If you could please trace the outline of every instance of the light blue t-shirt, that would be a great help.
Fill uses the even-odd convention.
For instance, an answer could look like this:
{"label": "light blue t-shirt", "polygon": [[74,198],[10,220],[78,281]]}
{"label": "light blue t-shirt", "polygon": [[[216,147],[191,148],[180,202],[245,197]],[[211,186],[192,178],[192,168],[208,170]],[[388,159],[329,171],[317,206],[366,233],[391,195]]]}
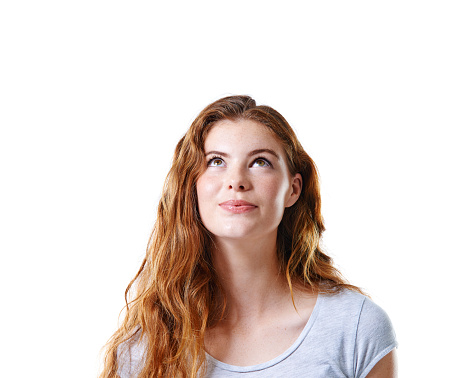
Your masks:
{"label": "light blue t-shirt", "polygon": [[340,293],[333,295],[319,294],[315,307],[305,327],[299,337],[287,351],[270,361],[257,365],[242,367],[225,364],[207,355],[208,369],[207,378],[215,377],[224,378],[236,377],[253,378],[274,378],[278,377],[295,378],[299,377],[320,378],[326,378],[349,377],[362,378],[366,376],[377,362],[397,346],[395,335],[390,319],[381,308],[365,296],[349,290],[345,290]]}
{"label": "light blue t-shirt", "polygon": [[[397,346],[395,335],[390,319],[382,309],[368,298],[358,293],[346,289],[335,295],[319,294],[315,307],[304,329],[296,341],[282,354],[267,362],[256,365],[243,367],[230,365],[219,361],[207,354],[207,373],[206,378],[275,378],[279,377],[294,378],[306,377],[311,378],[328,378],[346,377],[363,378],[367,375],[377,362]],[[143,347],[134,346],[119,354],[120,368],[120,378],[136,377],[143,354]]]}

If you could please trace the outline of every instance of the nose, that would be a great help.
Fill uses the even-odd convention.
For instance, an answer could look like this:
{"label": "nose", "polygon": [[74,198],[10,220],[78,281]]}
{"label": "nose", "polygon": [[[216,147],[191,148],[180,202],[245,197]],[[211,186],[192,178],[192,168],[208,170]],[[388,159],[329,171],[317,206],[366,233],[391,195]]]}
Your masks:
{"label": "nose", "polygon": [[245,191],[245,186],[241,184],[233,183],[232,182],[229,186],[229,189],[234,189],[240,191]]}
{"label": "nose", "polygon": [[251,187],[251,183],[245,170],[240,168],[234,169],[232,168],[229,176],[227,182],[228,188],[229,190],[240,191],[246,191],[250,189]]}

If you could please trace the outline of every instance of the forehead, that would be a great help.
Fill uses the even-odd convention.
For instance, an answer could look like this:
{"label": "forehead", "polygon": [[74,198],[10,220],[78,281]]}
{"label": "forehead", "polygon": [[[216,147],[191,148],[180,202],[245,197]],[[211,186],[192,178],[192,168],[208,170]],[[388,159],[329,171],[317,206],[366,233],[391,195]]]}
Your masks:
{"label": "forehead", "polygon": [[247,148],[252,150],[258,148],[268,148],[273,149],[277,152],[284,153],[282,143],[274,133],[274,132],[264,125],[258,122],[250,120],[244,120],[240,119],[235,121],[223,120],[216,122],[209,131],[205,140],[205,150],[206,152],[215,147],[219,150],[222,146],[229,147],[240,147]]}

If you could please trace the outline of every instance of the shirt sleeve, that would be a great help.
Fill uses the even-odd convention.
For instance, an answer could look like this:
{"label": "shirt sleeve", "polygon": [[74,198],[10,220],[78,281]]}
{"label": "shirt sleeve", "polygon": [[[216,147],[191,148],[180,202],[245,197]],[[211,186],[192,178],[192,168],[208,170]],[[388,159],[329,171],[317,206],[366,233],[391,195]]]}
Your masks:
{"label": "shirt sleeve", "polygon": [[378,361],[398,346],[394,330],[391,322],[384,310],[369,299],[365,297],[358,322],[355,349],[355,377],[365,378]]}

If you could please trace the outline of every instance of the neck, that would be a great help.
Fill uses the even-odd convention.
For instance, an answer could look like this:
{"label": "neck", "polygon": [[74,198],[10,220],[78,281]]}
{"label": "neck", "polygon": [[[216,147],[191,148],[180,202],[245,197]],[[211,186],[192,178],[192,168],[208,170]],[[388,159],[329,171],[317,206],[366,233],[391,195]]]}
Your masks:
{"label": "neck", "polygon": [[276,309],[283,299],[289,297],[290,293],[285,276],[279,270],[279,265],[277,256],[276,235],[271,235],[271,237],[258,240],[246,240],[228,239],[216,240],[216,245],[212,255],[215,269],[225,293],[227,301],[227,311],[226,318],[230,321],[241,321],[245,319],[252,321],[260,317],[271,309]]}

